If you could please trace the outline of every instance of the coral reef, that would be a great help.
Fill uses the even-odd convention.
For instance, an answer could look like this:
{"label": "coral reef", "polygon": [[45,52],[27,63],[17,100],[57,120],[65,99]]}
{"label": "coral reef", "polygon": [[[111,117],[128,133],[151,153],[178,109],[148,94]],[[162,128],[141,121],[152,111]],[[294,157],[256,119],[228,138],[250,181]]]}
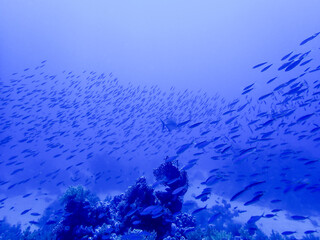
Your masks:
{"label": "coral reef", "polygon": [[[188,181],[186,171],[181,171],[171,162],[167,162],[160,165],[154,172],[157,182],[165,187],[165,191],[156,191],[152,186],[148,185],[145,177],[140,177],[133,186],[129,187],[126,192],[104,201],[100,201],[97,197],[81,186],[70,187],[62,197],[61,202],[63,206],[63,213],[60,220],[53,224],[51,230],[53,239],[65,240],[70,239],[163,239],[167,237],[172,237],[179,239],[186,236],[187,233],[195,227],[195,220],[190,214],[180,212],[183,204],[183,195],[187,192],[188,186]],[[28,229],[24,234],[24,238],[29,239],[39,237],[39,231],[30,232]],[[39,228],[47,227],[48,224],[44,224]]]}
{"label": "coral reef", "polygon": [[[0,222],[0,239],[47,240],[51,239],[66,240],[103,240],[107,239],[114,240],[137,240],[141,239],[156,240],[160,239],[171,240],[224,240],[235,239],[250,240],[254,239],[259,240],[278,240],[288,239],[275,232],[269,238],[260,231],[254,223],[242,225],[233,221],[233,217],[237,216],[237,212],[232,210],[230,205],[225,201],[210,208],[199,208],[195,202],[191,202],[187,211],[185,205],[183,208],[183,197],[188,189],[188,179],[186,171],[181,171],[171,162],[165,162],[153,171],[157,182],[152,186],[148,185],[145,177],[140,177],[133,186],[129,187],[125,193],[112,197],[102,201],[96,196],[81,186],[69,187],[60,200],[63,209],[59,209],[57,205],[49,207],[36,224],[40,228],[31,232],[30,227],[22,232],[20,226],[11,226],[4,220]],[[304,237],[304,239],[318,240],[312,234]],[[161,184],[165,190],[155,190],[155,186]],[[194,209],[197,214],[187,213]]]}

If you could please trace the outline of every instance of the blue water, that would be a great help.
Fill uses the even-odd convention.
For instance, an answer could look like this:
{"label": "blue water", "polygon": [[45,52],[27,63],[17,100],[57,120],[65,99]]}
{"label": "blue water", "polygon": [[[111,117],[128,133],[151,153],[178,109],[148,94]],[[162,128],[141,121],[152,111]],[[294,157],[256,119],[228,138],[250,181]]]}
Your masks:
{"label": "blue water", "polygon": [[[320,29],[317,2],[302,3],[295,1],[253,3],[245,0],[241,6],[235,2],[205,1],[201,3],[144,1],[122,3],[98,1],[94,3],[80,2],[56,3],[5,1],[0,4],[1,9],[0,76],[0,239],[115,239],[110,235],[115,234],[125,239],[145,239],[155,233],[158,239],[199,239],[189,235],[210,228],[230,234],[226,239],[259,239],[278,232],[277,238],[303,239],[319,237],[320,211],[320,149]],[[60,200],[67,190],[69,194],[73,186],[81,186],[100,198],[100,203],[83,197],[78,201],[88,203],[89,215],[71,218],[76,210]],[[115,204],[118,195],[129,192],[135,186],[144,190],[131,193],[133,198],[144,200],[129,203],[130,196]],[[195,225],[178,225],[182,218],[180,214],[194,218]],[[172,166],[162,173],[167,176],[162,180],[153,170],[168,165]],[[29,227],[34,235],[28,238],[21,232]],[[100,228],[104,223],[109,226],[104,234]],[[88,222],[72,225],[77,218]],[[134,235],[133,229],[144,232]],[[104,236],[94,236],[95,231]],[[162,191],[162,197],[155,192]]]}

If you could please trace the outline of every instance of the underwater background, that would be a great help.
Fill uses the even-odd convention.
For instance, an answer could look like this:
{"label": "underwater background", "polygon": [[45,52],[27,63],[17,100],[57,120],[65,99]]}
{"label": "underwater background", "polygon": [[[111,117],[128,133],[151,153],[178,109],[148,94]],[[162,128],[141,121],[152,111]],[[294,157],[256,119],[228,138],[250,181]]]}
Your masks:
{"label": "underwater background", "polygon": [[172,240],[195,239],[320,239],[320,25],[320,1],[277,0],[205,0],[201,1],[181,0],[128,1],[104,0],[87,1],[0,0],[0,239],[161,239]]}

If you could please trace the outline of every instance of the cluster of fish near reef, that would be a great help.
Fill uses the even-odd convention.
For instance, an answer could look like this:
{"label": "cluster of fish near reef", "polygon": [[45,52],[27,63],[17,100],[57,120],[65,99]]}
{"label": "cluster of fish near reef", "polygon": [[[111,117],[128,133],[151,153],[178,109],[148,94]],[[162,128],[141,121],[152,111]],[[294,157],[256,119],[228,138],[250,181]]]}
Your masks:
{"label": "cluster of fish near reef", "polygon": [[[319,51],[315,41],[320,33],[316,33],[300,43],[299,52],[292,51],[284,56],[276,63],[265,62],[255,65],[254,69],[269,77],[265,82],[255,82],[245,87],[239,97],[229,102],[219,95],[211,96],[186,90],[164,92],[158,87],[136,87],[131,84],[124,86],[111,74],[100,74],[84,71],[81,75],[71,72],[64,72],[63,76],[45,74],[45,60],[34,69],[28,68],[21,73],[15,73],[7,80],[0,82],[1,103],[0,108],[0,165],[2,172],[0,179],[0,211],[31,217],[29,223],[41,230],[21,232],[18,227],[10,227],[4,217],[1,223],[1,231],[4,239],[13,232],[26,239],[56,238],[61,239],[211,239],[240,237],[244,239],[257,238],[267,238],[256,225],[263,218],[277,220],[277,215],[285,207],[294,212],[303,205],[302,213],[314,211],[319,214],[317,200],[320,196],[318,148],[320,140],[319,110],[320,90],[318,57]],[[146,159],[154,159],[153,164],[160,164],[164,156],[168,156],[165,161],[154,173],[158,182],[151,187],[141,178],[123,194],[104,201],[99,200],[83,187],[69,188],[63,198],[63,208],[59,210],[49,207],[43,215],[34,211],[35,205],[20,209],[9,200],[20,195],[22,201],[32,198],[36,201],[43,199],[50,194],[58,194],[70,185],[82,185],[91,190],[103,185],[116,186],[122,189],[143,173],[141,163]],[[240,200],[244,209],[255,204],[268,205],[271,213],[263,213],[251,216],[244,226],[239,226],[231,219],[246,212],[229,204]],[[292,214],[288,217],[296,222],[313,221],[314,228],[299,232],[289,227],[279,235],[273,234],[270,238],[294,237],[296,233],[309,235],[317,234],[318,226],[310,215]],[[186,170],[190,176],[189,181],[201,181],[193,196],[194,201],[183,202],[182,198],[189,187]],[[210,208],[195,206],[210,201],[213,191],[228,199]],[[208,175],[202,179],[191,176],[198,168]],[[107,156],[105,161],[97,163],[93,158],[100,153]],[[118,172],[109,168],[110,164],[121,166]],[[164,185],[165,190],[155,191],[156,184]],[[216,167],[206,171],[208,163]],[[201,223],[206,222],[204,231]]]}
{"label": "cluster of fish near reef", "polygon": [[[206,210],[206,207],[198,208],[189,213],[183,211],[183,197],[188,189],[188,179],[186,171],[180,169],[172,162],[167,162],[162,164],[153,172],[157,182],[150,186],[144,177],[140,177],[133,186],[129,187],[125,193],[101,201],[98,197],[81,186],[69,187],[61,199],[63,209],[56,210],[49,208],[41,219],[36,224],[41,226],[40,230],[30,231],[30,227],[23,232],[19,232],[14,228],[12,233],[7,228],[6,233],[16,238],[13,239],[59,239],[63,240],[74,239],[163,239],[168,240],[199,239],[231,239],[235,237],[246,239],[268,239],[254,223],[259,220],[256,216],[251,218],[246,225],[235,224],[231,219],[238,214],[231,210],[229,205],[224,200],[223,205],[217,205],[210,209],[218,212],[210,217],[208,223],[200,219],[196,220],[195,216]],[[156,191],[154,187],[159,184],[165,186],[165,190]],[[270,239],[282,239],[281,235],[273,233]],[[290,231],[282,233],[282,235],[291,235]]]}

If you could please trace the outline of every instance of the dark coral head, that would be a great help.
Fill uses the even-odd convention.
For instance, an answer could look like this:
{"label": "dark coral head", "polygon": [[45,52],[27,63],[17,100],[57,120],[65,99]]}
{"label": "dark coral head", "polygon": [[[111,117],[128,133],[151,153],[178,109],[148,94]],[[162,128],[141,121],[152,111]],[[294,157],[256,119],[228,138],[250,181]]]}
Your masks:
{"label": "dark coral head", "polygon": [[167,186],[169,186],[176,182],[180,180],[180,179],[184,174],[185,176],[184,171],[180,172],[181,171],[177,168],[179,167],[174,166],[172,162],[166,162],[162,164],[159,167],[153,171],[153,173],[157,181],[161,181]]}
{"label": "dark coral head", "polygon": [[138,206],[146,206],[153,205],[155,202],[155,197],[153,194],[153,189],[147,185],[147,183],[145,177],[140,177],[137,181],[135,185],[131,186],[127,191],[125,195],[125,198],[128,204],[132,204],[135,203],[137,207]]}

